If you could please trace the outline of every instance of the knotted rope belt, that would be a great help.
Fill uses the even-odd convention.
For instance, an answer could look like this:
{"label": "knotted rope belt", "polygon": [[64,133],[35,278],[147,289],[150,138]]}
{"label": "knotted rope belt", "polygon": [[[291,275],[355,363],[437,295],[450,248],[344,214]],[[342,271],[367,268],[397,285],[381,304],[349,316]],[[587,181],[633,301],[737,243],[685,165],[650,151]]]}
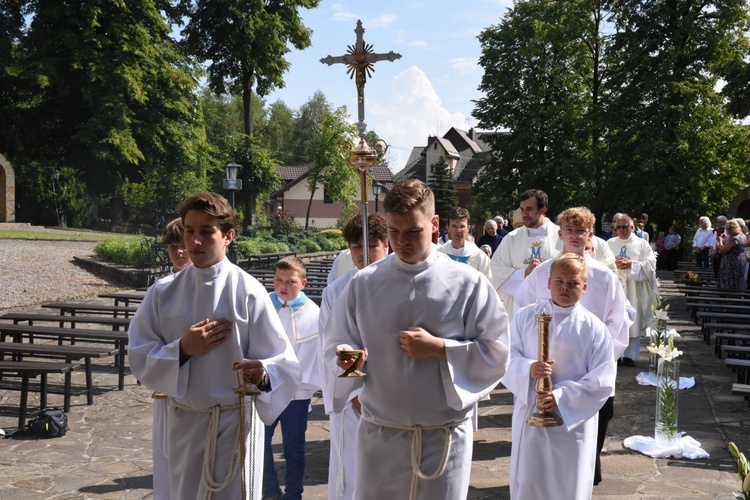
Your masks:
{"label": "knotted rope belt", "polygon": [[[202,478],[207,490],[206,499],[210,500],[212,494],[223,491],[234,479],[239,468],[244,468],[241,473],[242,481],[242,496],[243,500],[247,498],[247,487],[244,469],[246,459],[245,454],[245,427],[246,411],[244,396],[240,396],[238,402],[230,405],[218,405],[205,409],[196,409],[170,398],[171,403],[182,410],[195,413],[210,414],[209,422],[204,447],[204,457],[202,473]],[[237,436],[232,453],[230,467],[224,480],[220,482],[214,480],[213,475],[216,460],[219,418],[220,412],[239,409],[239,423],[237,427]],[[251,482],[250,486],[253,487],[254,472],[251,467],[250,474]],[[251,438],[251,453],[254,453],[254,434]],[[254,432],[254,415],[252,415],[251,432]],[[251,398],[250,411],[254,411],[253,405],[254,399]],[[251,461],[255,461],[253,456]]]}
{"label": "knotted rope belt", "polygon": [[[412,478],[409,498],[412,500],[416,498],[417,484],[417,479],[429,480],[433,480],[441,477],[445,470],[452,446],[452,431],[460,425],[469,420],[468,417],[460,420],[438,425],[403,425],[381,422],[375,420],[367,416],[363,412],[360,417],[371,424],[383,427],[408,431],[412,432],[411,458],[412,472]],[[428,476],[421,471],[422,440],[422,431],[442,429],[444,432],[444,443],[442,456],[437,469],[435,473]]]}

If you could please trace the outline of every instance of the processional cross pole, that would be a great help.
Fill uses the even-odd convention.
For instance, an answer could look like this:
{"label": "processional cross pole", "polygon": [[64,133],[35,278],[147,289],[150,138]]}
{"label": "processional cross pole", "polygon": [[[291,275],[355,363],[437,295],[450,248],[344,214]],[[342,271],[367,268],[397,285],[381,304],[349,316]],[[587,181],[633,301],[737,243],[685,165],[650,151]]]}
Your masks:
{"label": "processional cross pole", "polygon": [[359,143],[352,148],[351,144],[345,145],[346,160],[357,172],[360,178],[360,188],[362,207],[363,248],[365,265],[369,264],[369,251],[367,217],[367,171],[384,157],[389,146],[382,139],[373,147],[368,146],[364,140],[366,130],[364,89],[368,78],[374,73],[374,64],[379,61],[387,60],[392,62],[403,56],[392,51],[385,53],[375,53],[371,44],[365,43],[363,36],[365,31],[359,19],[355,31],[357,36],[355,44],[349,46],[346,54],[342,56],[327,56],[319,61],[327,65],[340,64],[348,65],[347,74],[355,81],[358,97],[358,119]]}

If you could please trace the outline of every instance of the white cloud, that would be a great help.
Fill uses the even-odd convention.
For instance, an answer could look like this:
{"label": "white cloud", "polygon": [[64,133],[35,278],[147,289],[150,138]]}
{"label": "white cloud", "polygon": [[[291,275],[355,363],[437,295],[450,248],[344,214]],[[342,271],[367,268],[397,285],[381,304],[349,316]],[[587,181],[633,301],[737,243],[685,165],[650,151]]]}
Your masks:
{"label": "white cloud", "polygon": [[368,128],[377,132],[391,147],[389,154],[391,161],[391,168],[395,173],[403,168],[410,152],[414,146],[425,146],[429,135],[444,135],[452,126],[463,130],[467,130],[467,117],[462,113],[457,112],[453,113],[442,106],[442,101],[426,74],[418,66],[412,66],[399,74],[394,78],[389,102],[367,101]]}
{"label": "white cloud", "polygon": [[330,7],[333,13],[330,19],[334,21],[348,21],[360,19],[358,15],[354,13],[349,11],[343,4],[334,4]]}
{"label": "white cloud", "polygon": [[388,26],[394,23],[398,20],[398,16],[391,14],[383,14],[372,19],[368,19],[365,23],[366,26],[376,29]]}
{"label": "white cloud", "polygon": [[478,64],[479,58],[460,57],[447,60],[447,62],[452,68],[465,73],[470,71],[475,70],[479,67]]}

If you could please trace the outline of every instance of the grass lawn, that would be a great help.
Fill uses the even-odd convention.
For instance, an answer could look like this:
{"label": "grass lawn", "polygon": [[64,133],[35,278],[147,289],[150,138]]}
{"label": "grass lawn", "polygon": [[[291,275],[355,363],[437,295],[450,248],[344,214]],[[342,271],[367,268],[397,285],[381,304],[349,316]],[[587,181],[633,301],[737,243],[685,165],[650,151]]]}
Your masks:
{"label": "grass lawn", "polygon": [[67,229],[0,229],[0,239],[48,240],[71,241],[90,241],[95,242],[114,237],[129,237],[133,235],[118,233],[96,232],[84,230]]}

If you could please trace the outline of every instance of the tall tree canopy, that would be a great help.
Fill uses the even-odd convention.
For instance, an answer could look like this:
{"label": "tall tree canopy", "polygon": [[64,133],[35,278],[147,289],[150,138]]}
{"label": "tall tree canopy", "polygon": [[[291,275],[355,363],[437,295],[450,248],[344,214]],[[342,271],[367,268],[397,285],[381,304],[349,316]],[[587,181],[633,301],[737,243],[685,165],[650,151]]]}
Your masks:
{"label": "tall tree canopy", "polygon": [[[480,62],[485,71],[480,88],[487,95],[476,102],[474,113],[482,128],[503,131],[491,138],[495,153],[477,183],[477,197],[485,203],[503,207],[523,189],[540,188],[549,192],[553,211],[577,204],[589,205],[600,218],[607,211],[654,212],[663,226],[677,219],[693,221],[698,211],[727,209],[726,196],[742,186],[741,172],[748,169],[747,127],[732,120],[727,107],[733,104],[735,117],[742,114],[743,73],[748,53],[748,5],[742,0],[676,0],[665,2],[638,0],[571,0],[567,2],[519,0],[498,25],[487,28],[480,36],[483,51]],[[726,77],[733,85],[723,96],[717,92],[717,82]]]}
{"label": "tall tree canopy", "polygon": [[455,187],[453,176],[448,163],[445,157],[441,156],[438,160],[430,166],[431,173],[429,185],[434,194],[435,200],[435,212],[440,218],[441,225],[448,223],[448,215],[451,210],[457,208],[459,203]]}
{"label": "tall tree canopy", "polygon": [[356,127],[348,121],[348,114],[345,106],[322,114],[318,129],[313,147],[313,164],[308,177],[308,188],[310,192],[305,226],[306,230],[309,226],[310,210],[314,194],[320,185],[324,187],[326,197],[348,205],[357,194],[358,176],[346,161],[341,154],[341,147],[344,142],[352,143],[356,135]]}
{"label": "tall tree canopy", "polygon": [[[170,36],[171,30],[163,15],[169,4],[156,0],[135,0],[124,2],[97,0],[37,0],[24,3],[31,23],[20,38],[13,74],[15,85],[23,89],[16,104],[18,120],[11,146],[16,152],[13,161],[24,163],[18,184],[31,186],[39,182],[31,178],[50,178],[53,170],[73,166],[77,178],[87,186],[95,210],[99,194],[119,196],[124,183],[156,182],[147,188],[158,199],[180,199],[186,192],[165,192],[181,183],[162,183],[165,176],[181,176],[192,180],[190,190],[205,188],[205,172],[208,167],[205,140],[200,121],[196,121],[196,91],[199,73]],[[18,190],[19,216],[31,220],[40,194],[37,190]]]}
{"label": "tall tree canopy", "polygon": [[321,0],[300,0],[278,1],[256,0],[184,0],[189,6],[189,22],[182,32],[190,52],[205,61],[210,61],[208,65],[208,80],[210,88],[218,95],[230,93],[243,95],[244,134],[253,136],[251,96],[254,92],[263,98],[273,89],[284,87],[283,74],[289,67],[289,63],[284,57],[293,47],[300,50],[309,46],[311,42],[311,31],[303,25],[299,12],[301,8],[310,9],[318,6]]}
{"label": "tall tree canopy", "polygon": [[748,4],[743,0],[676,0],[668,2],[650,2],[622,0],[615,4],[613,17],[616,29],[612,48],[608,57],[612,80],[607,119],[610,174],[605,189],[613,211],[619,206],[656,213],[663,227],[676,220],[693,222],[707,210],[724,212],[728,204],[727,197],[746,186],[749,154],[747,127],[733,121],[727,109],[727,102],[717,90],[717,83],[730,63],[748,56]]}

